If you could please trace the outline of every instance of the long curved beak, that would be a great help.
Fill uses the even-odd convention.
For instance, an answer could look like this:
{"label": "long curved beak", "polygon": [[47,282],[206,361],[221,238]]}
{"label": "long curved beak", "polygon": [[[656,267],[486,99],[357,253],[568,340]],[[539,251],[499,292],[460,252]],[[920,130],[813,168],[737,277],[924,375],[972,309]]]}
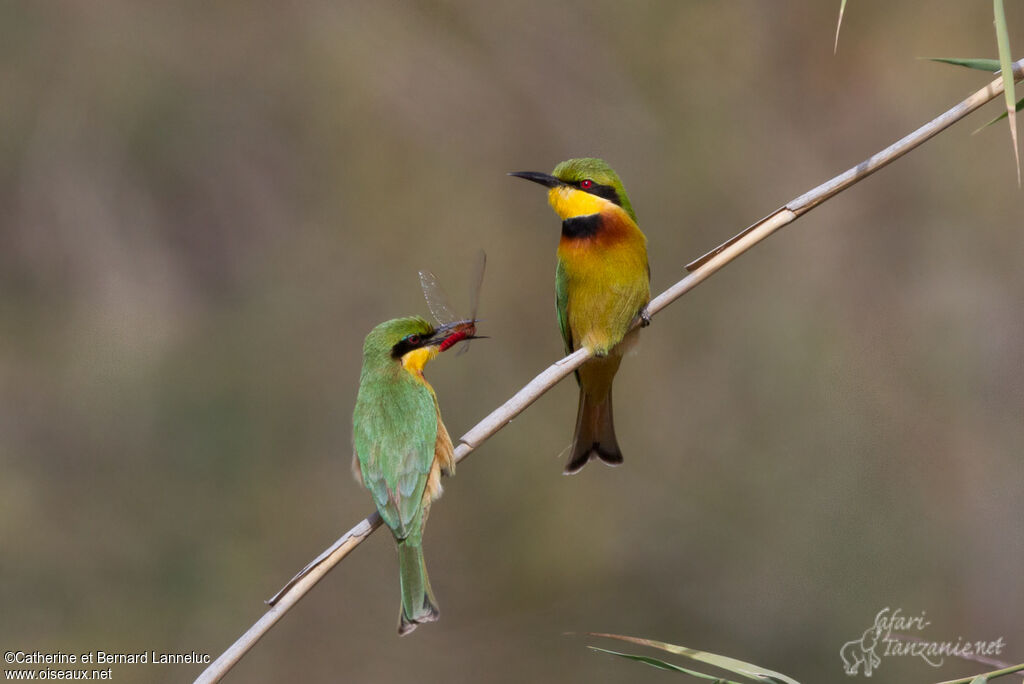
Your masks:
{"label": "long curved beak", "polygon": [[538,172],[509,172],[508,175],[525,179],[545,186],[551,188],[565,184],[561,180],[551,175]]}

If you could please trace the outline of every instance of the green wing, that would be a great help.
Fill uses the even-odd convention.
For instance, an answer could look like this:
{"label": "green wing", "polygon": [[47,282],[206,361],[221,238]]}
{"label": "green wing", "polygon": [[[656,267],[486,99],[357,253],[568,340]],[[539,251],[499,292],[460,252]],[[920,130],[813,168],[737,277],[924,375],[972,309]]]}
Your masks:
{"label": "green wing", "polygon": [[568,277],[560,260],[556,268],[556,280],[555,284],[556,302],[556,310],[558,318],[559,327],[564,341],[565,352],[567,355],[574,351],[574,345],[568,319]]}
{"label": "green wing", "polygon": [[[556,269],[556,310],[560,329],[564,343],[565,355],[570,354],[576,349],[569,324],[568,305],[568,277],[559,259]],[[578,369],[573,373],[579,385],[580,379]]]}
{"label": "green wing", "polygon": [[429,388],[411,377],[398,379],[392,377],[382,380],[366,379],[361,383],[353,419],[353,440],[364,483],[370,492],[383,519],[398,539],[407,539],[418,544],[422,533],[423,495],[428,476],[433,463],[437,431],[437,417],[436,400]]}

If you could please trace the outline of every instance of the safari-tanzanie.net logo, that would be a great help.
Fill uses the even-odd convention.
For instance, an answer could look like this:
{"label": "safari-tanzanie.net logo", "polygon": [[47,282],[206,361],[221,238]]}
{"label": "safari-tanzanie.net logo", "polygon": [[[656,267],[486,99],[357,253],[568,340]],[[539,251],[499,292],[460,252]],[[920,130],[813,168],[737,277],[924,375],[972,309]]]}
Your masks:
{"label": "safari-tanzanie.net logo", "polygon": [[887,607],[878,612],[873,623],[860,638],[845,643],[840,651],[845,673],[850,676],[861,674],[869,678],[886,657],[912,657],[919,658],[932,667],[940,667],[947,656],[976,660],[990,659],[1001,654],[1005,646],[1003,636],[991,641],[971,641],[959,636],[954,640],[933,640],[925,638],[921,633],[931,624],[924,611],[915,616],[904,615],[901,608],[894,609]]}

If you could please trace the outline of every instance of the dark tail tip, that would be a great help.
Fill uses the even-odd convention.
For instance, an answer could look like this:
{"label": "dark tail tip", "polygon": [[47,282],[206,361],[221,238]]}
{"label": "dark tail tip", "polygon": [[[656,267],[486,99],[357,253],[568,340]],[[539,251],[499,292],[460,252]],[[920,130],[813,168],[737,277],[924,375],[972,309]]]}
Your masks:
{"label": "dark tail tip", "polygon": [[581,388],[578,413],[570,460],[564,471],[565,474],[573,474],[583,468],[590,459],[597,458],[609,465],[615,466],[623,463],[623,457],[618,445],[614,429],[611,391],[609,387],[603,400],[597,402]]}
{"label": "dark tail tip", "polygon": [[596,451],[598,458],[606,464],[610,466],[616,466],[621,465],[624,461],[622,453],[618,449],[616,444],[614,451],[610,451],[599,445]]}
{"label": "dark tail tip", "polygon": [[436,605],[432,603],[427,599],[424,604],[424,611],[414,618],[410,618],[403,609],[401,613],[398,631],[398,636],[404,636],[414,631],[419,624],[439,621],[440,616],[440,612]]}
{"label": "dark tail tip", "polygon": [[594,442],[585,450],[578,450],[566,466],[562,474],[568,475],[575,474],[580,470],[593,458],[597,458],[610,466],[617,466],[622,464],[624,460],[621,452],[618,447],[614,442],[611,448],[598,442]]}

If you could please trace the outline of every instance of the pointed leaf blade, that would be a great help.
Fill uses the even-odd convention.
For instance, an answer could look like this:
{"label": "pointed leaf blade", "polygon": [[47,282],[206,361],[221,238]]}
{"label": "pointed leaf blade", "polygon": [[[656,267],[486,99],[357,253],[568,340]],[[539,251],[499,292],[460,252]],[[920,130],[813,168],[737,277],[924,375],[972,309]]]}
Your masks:
{"label": "pointed leaf blade", "polygon": [[[988,122],[971,133],[973,135],[990,126],[1006,118],[1009,115],[1005,112]],[[1024,108],[1024,98],[1021,98],[1016,104],[1015,110],[1019,112]]]}
{"label": "pointed leaf blade", "polygon": [[845,9],[846,0],[841,0],[841,2],[837,24],[835,36],[834,47],[834,54],[836,54],[838,47],[838,40]]}
{"label": "pointed leaf blade", "polygon": [[1000,70],[1001,66],[999,60],[982,58],[925,58],[929,61],[948,64],[994,73]]}
{"label": "pointed leaf blade", "polygon": [[1007,114],[1016,165],[1018,185],[1021,186],[1021,173],[1016,121],[1015,94],[1008,32],[1003,4],[1003,0],[993,0],[998,51],[1004,89],[1004,98],[1006,102]]}
{"label": "pointed leaf blade", "polygon": [[587,646],[592,650],[609,654],[643,663],[659,669],[677,672],[697,678],[714,682],[717,684],[740,684],[737,682],[723,679],[710,675],[678,666],[674,664],[646,656],[632,654],[628,654],[592,646]]}
{"label": "pointed leaf blade", "polygon": [[746,677],[762,684],[800,684],[791,678],[775,671],[729,657],[658,641],[627,636],[603,633],[591,633],[591,636],[596,636],[610,638],[655,648],[703,662],[739,675]]}

